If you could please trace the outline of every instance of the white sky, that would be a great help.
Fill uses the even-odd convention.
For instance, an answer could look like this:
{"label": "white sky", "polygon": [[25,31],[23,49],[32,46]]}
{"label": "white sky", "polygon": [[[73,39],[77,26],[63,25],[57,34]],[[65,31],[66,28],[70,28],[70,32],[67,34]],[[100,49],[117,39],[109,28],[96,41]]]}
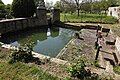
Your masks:
{"label": "white sky", "polygon": [[43,0],[46,2],[51,2],[52,1],[54,5],[56,2],[57,1],[61,1],[59,0]]}
{"label": "white sky", "polygon": [[[1,0],[5,3],[3,4],[11,4],[13,0]],[[59,0],[45,0],[43,1],[47,2],[45,1],[50,2],[52,1],[54,5],[56,2],[57,1],[61,1]]]}
{"label": "white sky", "polygon": [[1,1],[5,4],[11,4],[13,0],[3,0]]}

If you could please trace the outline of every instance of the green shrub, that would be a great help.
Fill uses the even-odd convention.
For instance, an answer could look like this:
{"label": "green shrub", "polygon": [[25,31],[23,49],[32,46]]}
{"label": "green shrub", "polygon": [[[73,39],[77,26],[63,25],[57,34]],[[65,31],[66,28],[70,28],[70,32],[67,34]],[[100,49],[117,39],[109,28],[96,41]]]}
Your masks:
{"label": "green shrub", "polygon": [[62,80],[71,80],[71,78],[67,77]]}
{"label": "green shrub", "polygon": [[86,66],[85,62],[87,62],[81,57],[79,61],[77,63],[73,64],[71,65],[73,66],[68,67],[67,70],[71,75],[72,77],[76,77],[82,80],[96,80],[100,77],[98,75],[94,73],[93,75],[89,69],[86,70],[85,68]]}
{"label": "green shrub", "polygon": [[79,63],[81,64],[74,65],[68,68],[68,73],[69,71],[72,77],[77,77],[83,79],[86,75],[86,70],[84,68],[84,63]]}
{"label": "green shrub", "polygon": [[13,16],[17,18],[22,17],[30,17],[34,15],[36,7],[35,4],[34,0],[13,0],[12,7],[12,12]]}
{"label": "green shrub", "polygon": [[18,50],[12,52],[11,57],[11,61],[10,59],[9,63],[20,62],[18,61],[22,62],[26,62],[25,63],[32,61],[34,59],[32,53],[34,44],[36,43],[33,42],[28,42],[30,43],[23,45],[26,47],[20,46]]}
{"label": "green shrub", "polygon": [[98,60],[97,60],[93,62],[93,65],[96,67],[100,67],[99,62]]}
{"label": "green shrub", "polygon": [[15,51],[13,51],[13,53],[11,55],[11,61],[10,59],[9,63],[20,62],[18,61],[22,62],[26,62],[24,63],[31,61],[33,58],[32,51],[27,47],[20,47],[19,50]]}

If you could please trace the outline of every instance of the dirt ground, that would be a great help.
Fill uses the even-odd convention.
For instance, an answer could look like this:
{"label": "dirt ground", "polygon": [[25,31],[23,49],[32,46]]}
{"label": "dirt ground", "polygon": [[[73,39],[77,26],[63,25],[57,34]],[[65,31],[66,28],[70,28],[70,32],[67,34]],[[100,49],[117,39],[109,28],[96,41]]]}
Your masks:
{"label": "dirt ground", "polygon": [[70,77],[70,75],[67,71],[66,68],[67,70],[67,66],[63,65],[61,65],[54,63],[48,62],[50,63],[46,63],[45,65],[40,65],[39,67],[43,69],[41,70],[43,70],[50,73],[51,74],[58,77],[58,78],[63,79],[69,77]]}

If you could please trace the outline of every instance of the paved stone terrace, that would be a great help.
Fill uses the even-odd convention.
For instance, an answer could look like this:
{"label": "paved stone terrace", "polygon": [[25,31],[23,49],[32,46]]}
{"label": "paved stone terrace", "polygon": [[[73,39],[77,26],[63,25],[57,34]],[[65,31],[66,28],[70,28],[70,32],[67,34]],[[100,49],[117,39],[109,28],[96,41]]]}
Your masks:
{"label": "paved stone terrace", "polygon": [[[94,47],[95,42],[97,38],[96,34],[96,30],[83,29],[78,33],[80,33],[80,37],[84,39],[82,40],[78,39],[74,39],[69,45],[64,48],[66,48],[64,54],[60,55],[58,58],[68,61],[72,62],[77,58],[83,54],[87,56],[89,58],[94,60],[95,58],[96,53],[96,49]],[[115,36],[112,34],[110,32],[106,38],[106,33],[102,32],[103,39],[101,40],[101,44],[102,48],[99,53],[99,58],[98,58],[100,66],[101,66],[101,69],[96,69],[96,70],[92,68],[91,68],[93,72],[95,72],[99,74],[106,73],[111,73],[109,74],[108,75],[112,74],[111,75],[117,76],[118,77],[114,80],[119,80],[120,78],[120,76],[115,74],[113,71],[113,65],[112,61],[115,62],[114,55],[113,57],[113,52],[115,52],[115,46],[113,45],[106,45],[106,41],[109,41],[113,42],[115,40]]]}

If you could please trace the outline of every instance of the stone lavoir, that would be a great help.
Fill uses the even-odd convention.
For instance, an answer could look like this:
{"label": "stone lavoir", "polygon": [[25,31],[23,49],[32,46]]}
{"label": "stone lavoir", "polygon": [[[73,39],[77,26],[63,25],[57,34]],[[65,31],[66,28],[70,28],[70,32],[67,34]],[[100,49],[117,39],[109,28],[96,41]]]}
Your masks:
{"label": "stone lavoir", "polygon": [[[48,25],[47,16],[47,11],[45,7],[46,6],[41,6],[40,4],[37,8],[36,12],[36,16],[35,17],[25,18],[20,18],[10,19],[0,20],[0,33],[3,34],[8,32],[12,32],[25,29],[25,28],[29,28],[39,26],[37,27],[46,26]],[[51,22],[54,23],[57,21],[60,21],[60,10],[58,9],[52,9],[51,12]]]}
{"label": "stone lavoir", "polygon": [[35,43],[33,47],[33,51],[38,53],[53,57],[56,57],[59,53],[64,47],[72,38],[74,34],[76,31],[77,30],[69,29],[61,28],[56,26],[55,27],[47,28],[48,27],[41,28],[41,27],[39,28],[29,29],[16,32],[14,32],[7,34],[3,34],[1,38],[0,37],[0,41],[6,44],[9,44],[13,46],[18,46],[22,45],[24,46],[26,44],[30,44],[28,43],[33,42]]}

